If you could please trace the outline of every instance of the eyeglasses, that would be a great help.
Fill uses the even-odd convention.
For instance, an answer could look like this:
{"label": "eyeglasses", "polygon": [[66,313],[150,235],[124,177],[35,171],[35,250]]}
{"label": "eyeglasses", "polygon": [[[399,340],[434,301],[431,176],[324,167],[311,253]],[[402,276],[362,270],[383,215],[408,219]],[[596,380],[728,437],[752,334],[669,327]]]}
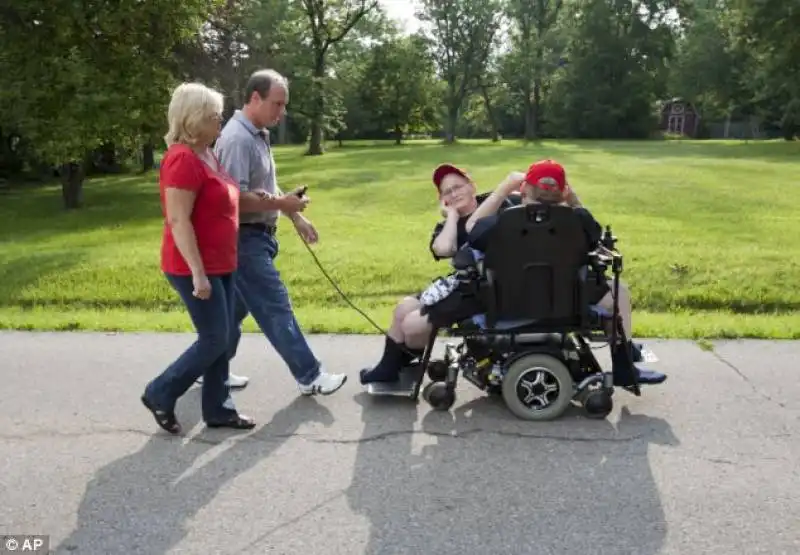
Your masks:
{"label": "eyeglasses", "polygon": [[440,189],[440,194],[444,197],[448,197],[459,191],[463,189],[467,186],[465,183],[460,183],[446,189]]}

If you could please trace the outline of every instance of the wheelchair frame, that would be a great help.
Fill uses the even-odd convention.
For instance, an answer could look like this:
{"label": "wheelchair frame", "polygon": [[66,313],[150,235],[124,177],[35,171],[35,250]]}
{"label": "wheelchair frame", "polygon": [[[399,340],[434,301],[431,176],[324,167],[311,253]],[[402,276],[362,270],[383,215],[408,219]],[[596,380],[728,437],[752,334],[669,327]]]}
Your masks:
{"label": "wheelchair frame", "polygon": [[[591,265],[596,272],[597,279],[605,281],[609,265],[613,273],[613,314],[591,316],[593,311],[586,298],[586,282],[579,279],[580,318],[577,325],[556,325],[546,322],[525,324],[508,329],[472,329],[463,322],[449,328],[433,328],[420,363],[407,368],[414,374],[414,387],[409,396],[416,402],[420,394],[436,410],[449,410],[455,401],[457,383],[460,376],[484,391],[501,393],[509,409],[519,418],[527,420],[551,420],[559,417],[574,400],[581,403],[590,417],[605,418],[613,408],[614,379],[613,372],[605,372],[594,355],[589,343],[593,341],[608,341],[609,346],[629,343],[621,323],[618,299],[623,256],[616,248],[617,241],[608,225],[599,244],[590,254]],[[559,392],[552,408],[543,410],[527,410],[518,390],[523,377],[529,370],[515,371],[517,383],[507,387],[506,378],[516,362],[530,359],[539,365],[532,369],[561,375],[559,385],[570,387],[573,391]],[[485,297],[489,301],[488,314],[495,310],[494,275],[481,269],[479,282],[487,293]],[[443,359],[433,359],[432,354],[437,337],[443,329],[447,336],[460,338],[460,344],[447,343]],[[630,350],[622,349],[632,370],[633,384],[622,388],[637,396],[641,395]],[[499,383],[493,383],[488,379],[498,364],[502,373]],[[532,394],[535,386],[546,391],[548,384],[532,382],[526,385]],[[609,322],[611,326],[610,332],[596,333]],[[431,381],[422,389],[426,374]],[[487,322],[497,322],[496,317],[488,317]],[[564,376],[564,366],[569,374]]]}

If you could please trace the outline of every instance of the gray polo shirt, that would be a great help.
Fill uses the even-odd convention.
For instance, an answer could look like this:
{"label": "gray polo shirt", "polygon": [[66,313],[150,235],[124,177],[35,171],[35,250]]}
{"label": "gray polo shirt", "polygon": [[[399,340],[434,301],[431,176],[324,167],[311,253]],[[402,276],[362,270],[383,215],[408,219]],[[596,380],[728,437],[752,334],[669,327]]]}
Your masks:
{"label": "gray polo shirt", "polygon": [[[241,191],[245,192],[258,189],[262,189],[273,195],[277,189],[277,182],[274,161],[269,143],[269,131],[259,129],[238,109],[223,128],[215,144],[215,153],[221,164],[230,175],[237,180]],[[280,213],[274,210],[258,213],[240,213],[240,223],[262,223],[274,226]]]}

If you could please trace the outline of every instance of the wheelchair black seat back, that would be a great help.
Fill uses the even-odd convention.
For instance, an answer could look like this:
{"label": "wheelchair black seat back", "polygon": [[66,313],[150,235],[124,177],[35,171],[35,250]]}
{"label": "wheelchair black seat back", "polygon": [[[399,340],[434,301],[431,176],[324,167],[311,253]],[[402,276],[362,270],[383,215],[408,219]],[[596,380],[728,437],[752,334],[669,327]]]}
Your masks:
{"label": "wheelchair black seat back", "polygon": [[487,310],[486,317],[487,327],[493,330],[499,322],[525,320],[545,322],[550,332],[565,328],[586,327],[586,294],[581,279],[580,268],[587,262],[587,253],[591,250],[581,221],[572,208],[560,205],[529,204],[508,209],[501,214],[490,238],[483,260],[485,278],[483,297]]}
{"label": "wheelchair black seat back", "polygon": [[[483,258],[478,264],[477,291],[486,309],[483,325],[471,319],[444,330],[447,335],[461,338],[460,344],[447,344],[442,360],[430,360],[434,342],[440,330],[434,329],[421,362],[415,368],[414,388],[410,396],[416,400],[426,373],[431,381],[423,390],[423,396],[435,409],[448,410],[454,402],[457,379],[460,375],[485,392],[501,394],[511,412],[525,420],[548,420],[559,417],[574,400],[581,403],[592,417],[605,417],[612,409],[613,373],[603,372],[588,343],[597,338],[608,340],[607,329],[612,328],[611,341],[615,341],[620,328],[616,302],[613,313],[602,318],[589,306],[599,286],[606,287],[605,264],[587,238],[581,214],[564,205],[528,204],[503,210],[491,232]],[[611,251],[611,259],[620,259],[614,265],[616,281],[621,270],[621,255]],[[590,266],[595,277],[586,277]],[[638,395],[638,384],[631,390]]]}

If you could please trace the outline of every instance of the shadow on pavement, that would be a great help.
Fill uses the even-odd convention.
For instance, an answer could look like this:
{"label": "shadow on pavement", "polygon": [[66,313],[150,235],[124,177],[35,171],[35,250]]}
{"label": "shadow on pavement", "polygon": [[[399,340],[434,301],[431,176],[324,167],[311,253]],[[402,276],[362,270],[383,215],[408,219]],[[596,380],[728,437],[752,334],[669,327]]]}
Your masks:
{"label": "shadow on pavement", "polygon": [[[596,421],[568,415],[552,423],[521,423],[508,414],[500,399],[484,397],[457,407],[449,413],[431,411],[422,420],[422,433],[412,433],[418,408],[407,400],[361,397],[364,429],[347,498],[352,509],[371,522],[367,554],[433,553],[442,554],[482,553],[507,554],[532,553],[616,553],[657,554],[667,534],[665,515],[647,456],[650,444],[673,446],[679,444],[668,423],[662,419],[623,412],[617,429],[608,421]],[[392,429],[408,432],[386,432],[386,421],[393,422]]]}
{"label": "shadow on pavement", "polygon": [[[191,468],[205,453],[227,439],[236,437],[238,433],[215,430],[204,431],[185,443],[180,437],[171,437],[159,430],[139,451],[112,462],[99,470],[88,484],[78,511],[77,527],[57,548],[57,553],[132,554],[162,555],[170,552],[187,534],[186,523],[215,497],[224,484],[250,469],[280,447],[301,425],[314,421],[330,426],[334,420],[330,411],[311,398],[300,397],[276,413],[272,420],[249,434],[242,434],[241,439],[197,469]],[[191,430],[199,421],[201,388],[193,388],[180,400],[178,417],[185,430]]]}

